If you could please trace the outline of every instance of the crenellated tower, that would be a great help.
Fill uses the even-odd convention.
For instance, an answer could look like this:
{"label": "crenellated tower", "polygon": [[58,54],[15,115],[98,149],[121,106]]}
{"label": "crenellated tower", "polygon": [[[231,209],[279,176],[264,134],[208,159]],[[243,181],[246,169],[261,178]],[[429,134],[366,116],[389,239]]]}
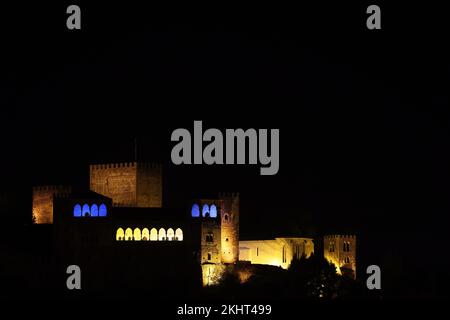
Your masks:
{"label": "crenellated tower", "polygon": [[351,276],[352,278],[356,278],[356,235],[328,235],[324,237],[324,256],[327,260],[335,265],[338,273],[343,275],[347,274]]}
{"label": "crenellated tower", "polygon": [[133,162],[129,163],[121,163],[94,165],[90,165],[90,189],[113,200],[113,206],[140,207],[162,207],[162,166],[158,164],[139,162]]}

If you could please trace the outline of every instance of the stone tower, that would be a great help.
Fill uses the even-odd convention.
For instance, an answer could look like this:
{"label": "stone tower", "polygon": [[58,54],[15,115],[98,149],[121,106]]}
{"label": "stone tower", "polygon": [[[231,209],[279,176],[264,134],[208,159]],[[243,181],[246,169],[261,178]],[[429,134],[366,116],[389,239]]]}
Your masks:
{"label": "stone tower", "polygon": [[162,165],[138,162],[124,163],[97,165],[90,165],[90,189],[113,200],[113,206],[142,207],[162,207]]}
{"label": "stone tower", "polygon": [[70,186],[56,186],[39,186],[33,188],[32,203],[32,214],[35,220],[35,224],[53,224],[53,213],[54,197],[57,196],[63,197],[69,195],[72,191]]}
{"label": "stone tower", "polygon": [[236,263],[239,259],[239,193],[223,193],[218,196],[221,201],[220,213],[221,219],[221,237],[222,263]]}
{"label": "stone tower", "polygon": [[352,235],[328,235],[324,237],[324,256],[327,260],[335,265],[338,273],[341,274],[349,274],[351,277],[356,278],[356,236]]}

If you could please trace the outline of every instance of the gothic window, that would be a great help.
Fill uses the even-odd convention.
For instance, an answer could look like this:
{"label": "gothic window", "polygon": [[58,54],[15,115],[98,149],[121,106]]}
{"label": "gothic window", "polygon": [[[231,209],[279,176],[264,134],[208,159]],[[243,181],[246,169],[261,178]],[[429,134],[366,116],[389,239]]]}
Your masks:
{"label": "gothic window", "polygon": [[178,241],[183,241],[183,233],[181,229],[179,228],[177,228],[175,232],[175,236]]}
{"label": "gothic window", "polygon": [[125,232],[125,239],[126,241],[130,241],[133,240],[133,232],[131,228],[127,228]]}
{"label": "gothic window", "polygon": [[200,211],[199,206],[198,204],[194,204],[192,207],[191,212],[191,216],[194,217],[199,217],[200,215]]}
{"label": "gothic window", "polygon": [[211,243],[214,242],[213,239],[213,235],[212,233],[208,233],[207,235],[206,233],[206,241],[207,243]]}
{"label": "gothic window", "polygon": [[202,208],[202,216],[204,217],[208,217],[210,216],[209,211],[209,206],[206,204],[204,204]]}
{"label": "gothic window", "polygon": [[149,230],[146,228],[145,227],[142,231],[142,240],[144,241],[148,241],[150,238],[149,234]]}
{"label": "gothic window", "polygon": [[167,240],[172,241],[174,240],[174,230],[171,228],[170,227],[167,231]]}
{"label": "gothic window", "polygon": [[157,241],[158,239],[158,232],[156,228],[152,228],[150,232],[150,240],[153,241]]}
{"label": "gothic window", "polygon": [[345,259],[345,263],[348,264],[350,263],[350,258],[347,256]]}
{"label": "gothic window", "polygon": [[99,210],[99,216],[102,217],[106,217],[107,215],[107,208],[105,204],[101,204]]}
{"label": "gothic window", "polygon": [[343,251],[345,252],[349,252],[350,250],[350,243],[348,242],[344,242],[344,244]]}
{"label": "gothic window", "polygon": [[79,204],[77,204],[74,207],[74,209],[73,213],[74,217],[80,217],[82,216],[82,212],[81,207]]}
{"label": "gothic window", "polygon": [[161,241],[165,241],[166,239],[166,232],[164,228],[160,228],[158,235],[158,240]]}
{"label": "gothic window", "polygon": [[117,241],[121,241],[124,240],[124,230],[122,228],[118,228],[120,229],[117,229],[116,235],[116,239]]}
{"label": "gothic window", "polygon": [[86,217],[90,216],[90,208],[88,204],[84,204],[83,207],[82,212],[82,216]]}
{"label": "gothic window", "polygon": [[217,209],[215,205],[213,203],[210,208],[210,212],[209,210],[210,216],[212,218],[216,218],[217,216]]}
{"label": "gothic window", "polygon": [[91,216],[93,217],[97,217],[98,215],[98,206],[95,204],[94,203],[91,207]]}
{"label": "gothic window", "polygon": [[224,216],[224,220],[227,221],[228,221],[229,217],[228,218],[228,214],[225,214]]}
{"label": "gothic window", "polygon": [[135,228],[134,233],[134,240],[137,241],[141,241],[141,230],[139,228]]}

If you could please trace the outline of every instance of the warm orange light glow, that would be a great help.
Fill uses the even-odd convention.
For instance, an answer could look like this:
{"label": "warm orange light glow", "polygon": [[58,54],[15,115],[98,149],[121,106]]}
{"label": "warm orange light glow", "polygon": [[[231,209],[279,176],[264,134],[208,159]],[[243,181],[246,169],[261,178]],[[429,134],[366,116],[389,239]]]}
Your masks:
{"label": "warm orange light glow", "polygon": [[203,286],[208,286],[217,285],[220,281],[222,278],[225,271],[225,265],[219,264],[203,264],[202,267],[202,278]]}

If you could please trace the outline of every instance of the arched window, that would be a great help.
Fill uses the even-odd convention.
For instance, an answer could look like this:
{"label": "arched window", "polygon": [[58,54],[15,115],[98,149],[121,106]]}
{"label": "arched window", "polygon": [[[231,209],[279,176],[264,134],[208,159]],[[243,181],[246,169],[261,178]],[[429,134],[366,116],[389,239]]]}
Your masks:
{"label": "arched window", "polygon": [[200,215],[200,211],[199,206],[198,204],[194,204],[192,207],[191,214],[192,217],[199,217]]}
{"label": "arched window", "polygon": [[91,207],[91,216],[93,217],[97,217],[98,215],[98,206],[95,204],[94,203]]}
{"label": "arched window", "polygon": [[142,240],[144,241],[148,241],[150,238],[149,234],[149,230],[146,228],[145,227],[142,231]]}
{"label": "arched window", "polygon": [[156,228],[152,228],[150,234],[150,240],[153,241],[157,241],[158,239],[158,233]]}
{"label": "arched window", "polygon": [[224,216],[224,220],[227,221],[229,220],[229,218],[228,214],[225,214]]}
{"label": "arched window", "polygon": [[347,256],[345,259],[345,263],[348,264],[350,263],[350,258]]}
{"label": "arched window", "polygon": [[212,255],[213,254],[209,253],[207,255],[207,260],[210,261],[212,260]]}
{"label": "arched window", "polygon": [[101,204],[99,210],[99,216],[102,217],[106,217],[107,215],[107,208],[105,204]]}
{"label": "arched window", "polygon": [[207,233],[206,235],[206,239],[205,239],[207,243],[213,243],[214,241],[213,234],[211,233]]}
{"label": "arched window", "polygon": [[212,218],[216,218],[217,216],[217,209],[215,205],[213,203],[210,208],[210,217]]}
{"label": "arched window", "polygon": [[135,228],[134,233],[134,240],[137,241],[141,241],[141,232],[139,228]]}
{"label": "arched window", "polygon": [[181,241],[183,241],[183,233],[181,229],[179,228],[177,228],[175,232],[175,236],[176,240]]}
{"label": "arched window", "polygon": [[122,228],[118,228],[120,229],[117,229],[116,236],[116,241],[120,241],[124,240],[124,230]]}
{"label": "arched window", "polygon": [[209,206],[206,204],[204,204],[202,208],[202,216],[204,217],[209,216]]}
{"label": "arched window", "polygon": [[159,241],[163,241],[166,240],[166,232],[164,228],[160,228],[159,231],[158,235],[158,239]]}
{"label": "arched window", "polygon": [[133,240],[133,232],[131,228],[127,228],[125,232],[125,239],[126,241],[130,241]]}
{"label": "arched window", "polygon": [[351,243],[347,242],[347,252],[350,252],[350,244]]}
{"label": "arched window", "polygon": [[175,234],[173,229],[171,228],[170,227],[167,231],[167,240],[171,241],[175,240],[174,239]]}
{"label": "arched window", "polygon": [[82,216],[87,217],[85,216],[90,216],[90,208],[88,204],[84,204],[83,207],[82,212]]}
{"label": "arched window", "polygon": [[74,209],[73,213],[74,217],[80,217],[82,216],[82,212],[81,207],[79,204],[77,204],[74,207]]}

